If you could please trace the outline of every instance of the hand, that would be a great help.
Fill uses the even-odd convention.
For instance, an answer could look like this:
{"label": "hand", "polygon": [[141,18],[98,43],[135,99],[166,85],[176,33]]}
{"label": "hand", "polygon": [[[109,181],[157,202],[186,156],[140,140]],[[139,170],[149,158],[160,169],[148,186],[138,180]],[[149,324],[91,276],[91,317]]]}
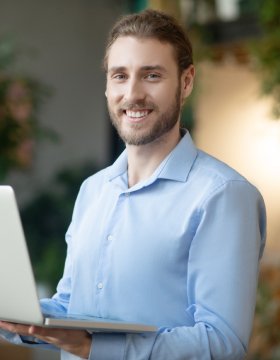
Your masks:
{"label": "hand", "polygon": [[46,328],[38,326],[17,324],[13,323],[0,321],[0,328],[24,336],[33,336],[43,341],[51,344],[77,356],[86,359],[88,359],[90,351],[92,337],[86,331],[82,330],[76,330],[52,328]]}

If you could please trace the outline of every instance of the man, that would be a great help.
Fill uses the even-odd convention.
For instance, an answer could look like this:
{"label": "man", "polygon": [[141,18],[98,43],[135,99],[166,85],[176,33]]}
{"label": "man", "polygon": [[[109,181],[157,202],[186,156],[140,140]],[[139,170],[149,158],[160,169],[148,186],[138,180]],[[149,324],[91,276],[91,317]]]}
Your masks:
{"label": "man", "polygon": [[59,330],[5,323],[0,324],[7,337],[14,342],[41,341],[62,349],[62,359],[78,358],[103,360],[118,359],[138,360],[241,359],[246,355],[254,311],[259,261],[263,251],[265,234],[265,214],[264,203],[257,189],[227,165],[196,149],[187,131],[180,128],[180,115],[183,103],[191,93],[195,74],[191,45],[178,24],[169,16],[157,11],[147,10],[141,13],[129,15],[121,19],[111,31],[104,61],[107,78],[106,96],[112,121],[127,148],[114,164],[86,180],[82,186],[75,205],[72,221],[66,236],[68,248],[64,274],[52,299],[41,300],[43,309],[143,322],[158,325],[159,332],[151,334],[89,334],[83,331]]}

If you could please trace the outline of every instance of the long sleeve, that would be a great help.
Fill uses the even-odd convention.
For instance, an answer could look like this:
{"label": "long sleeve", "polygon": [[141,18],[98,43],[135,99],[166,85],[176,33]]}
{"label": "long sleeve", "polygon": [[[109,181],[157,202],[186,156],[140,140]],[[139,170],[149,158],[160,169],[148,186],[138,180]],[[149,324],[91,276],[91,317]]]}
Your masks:
{"label": "long sleeve", "polygon": [[251,329],[255,305],[259,260],[263,250],[265,233],[265,213],[263,203],[255,188],[249,184],[239,180],[229,182],[221,186],[206,199],[201,205],[198,217],[198,225],[189,252],[189,258],[187,267],[188,275],[188,305],[185,309],[194,326],[183,326],[163,329],[156,335],[127,335],[125,343],[123,337],[119,336],[119,346],[116,338],[114,342],[114,355],[109,351],[104,350],[108,344],[106,335],[97,336],[93,343],[91,359],[107,360],[116,359],[136,360],[140,359],[161,360],[189,360],[193,359],[210,360],[243,359],[246,353]]}

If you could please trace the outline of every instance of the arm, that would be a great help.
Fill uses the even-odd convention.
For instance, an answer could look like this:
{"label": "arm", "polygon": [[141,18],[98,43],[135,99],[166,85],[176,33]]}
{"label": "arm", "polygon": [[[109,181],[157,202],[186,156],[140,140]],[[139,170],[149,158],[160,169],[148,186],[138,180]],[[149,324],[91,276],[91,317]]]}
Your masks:
{"label": "arm", "polygon": [[246,353],[250,335],[255,305],[259,260],[263,250],[265,234],[265,213],[263,201],[254,187],[242,181],[232,181],[222,186],[213,193],[200,205],[199,222],[190,248],[188,266],[188,295],[186,311],[193,322],[193,326],[162,329],[157,335],[114,335],[98,334],[93,336],[93,340],[90,359],[97,358],[101,360],[120,359],[136,360],[141,359],[161,360],[214,359],[242,359]]}

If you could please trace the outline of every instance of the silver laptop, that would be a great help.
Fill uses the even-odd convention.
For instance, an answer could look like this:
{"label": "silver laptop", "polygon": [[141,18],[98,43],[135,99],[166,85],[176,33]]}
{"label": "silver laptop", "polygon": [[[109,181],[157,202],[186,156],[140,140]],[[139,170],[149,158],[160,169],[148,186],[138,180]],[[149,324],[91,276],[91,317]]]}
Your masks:
{"label": "silver laptop", "polygon": [[148,324],[131,323],[100,318],[68,316],[65,318],[47,315],[42,313],[38,299],[36,286],[23,230],[14,191],[10,186],[0,186],[0,294],[0,319],[5,321],[51,327],[74,328],[86,329],[92,331],[125,332],[155,332],[157,328]]}

